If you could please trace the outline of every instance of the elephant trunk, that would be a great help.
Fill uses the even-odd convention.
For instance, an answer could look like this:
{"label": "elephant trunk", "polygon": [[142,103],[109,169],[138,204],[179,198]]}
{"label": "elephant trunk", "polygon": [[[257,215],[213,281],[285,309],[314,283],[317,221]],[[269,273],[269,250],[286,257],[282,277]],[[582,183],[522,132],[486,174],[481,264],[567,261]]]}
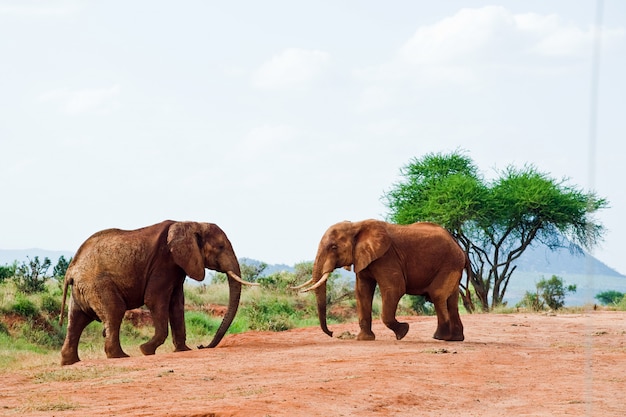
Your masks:
{"label": "elephant trunk", "polygon": [[326,297],[326,282],[319,287],[315,289],[316,293],[317,305],[318,315],[321,329],[329,336],[332,338],[333,332],[329,330],[327,326]]}
{"label": "elephant trunk", "polygon": [[327,273],[323,273],[321,263],[316,260],[313,272],[313,282],[319,283],[317,282],[324,281],[318,286],[314,285],[316,297],[318,316],[321,328],[328,336],[332,337],[333,332],[328,329],[327,324],[327,294],[326,287],[327,289],[326,279],[331,271]]}
{"label": "elephant trunk", "polygon": [[220,342],[235,318],[238,309],[242,287],[242,283],[230,276],[233,274],[239,276],[240,278],[241,274],[239,267],[236,267],[234,271],[229,271],[227,272],[229,287],[229,303],[226,314],[225,314],[219,327],[212,340],[208,346],[199,346],[199,348],[206,348],[204,347],[212,348],[216,347]]}

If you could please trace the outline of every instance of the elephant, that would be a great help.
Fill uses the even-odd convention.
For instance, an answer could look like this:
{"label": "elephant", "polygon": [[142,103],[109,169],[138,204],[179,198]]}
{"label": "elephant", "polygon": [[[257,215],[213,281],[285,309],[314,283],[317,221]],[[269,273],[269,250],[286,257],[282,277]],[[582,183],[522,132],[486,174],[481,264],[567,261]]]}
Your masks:
{"label": "elephant", "polygon": [[458,310],[459,286],[464,269],[469,276],[471,269],[468,257],[448,231],[436,224],[425,222],[403,225],[392,224],[382,221],[369,219],[357,222],[346,221],[330,226],[321,239],[314,263],[312,277],[308,282],[297,287],[304,291],[315,290],[320,328],[332,338],[332,332],[328,329],[326,319],[326,279],[338,267],[353,268],[356,275],[355,292],[360,331],[357,340],[375,340],[375,335],[372,331],[372,302],[376,286],[379,285],[382,301],[381,317],[384,324],[395,333],[396,338],[400,340],[408,333],[409,323],[398,322],[395,315],[399,301],[404,294],[422,295],[434,304],[438,323],[433,338],[448,341],[464,341],[463,327]]}
{"label": "elephant", "polygon": [[107,229],[94,234],[81,245],[66,271],[60,320],[62,326],[68,287],[72,286],[68,312],[68,325],[66,337],[61,352],[61,365],[67,365],[79,362],[78,349],[79,339],[85,327],[94,320],[101,321],[104,327],[105,344],[104,348],[107,358],[127,357],[120,344],[119,333],[122,320],[126,311],[146,305],[151,313],[155,331],[151,339],[139,347],[144,356],[154,354],[158,346],[163,344],[168,334],[168,321],[171,327],[173,343],[176,352],[191,350],[186,344],[183,285],[186,275],[197,281],[204,280],[205,268],[227,273],[229,286],[229,305],[220,325],[208,347],[215,347],[221,340],[235,317],[238,308],[242,284],[255,285],[241,279],[240,266],[231,244],[225,233],[216,224],[167,220],[160,223],[134,230]]}

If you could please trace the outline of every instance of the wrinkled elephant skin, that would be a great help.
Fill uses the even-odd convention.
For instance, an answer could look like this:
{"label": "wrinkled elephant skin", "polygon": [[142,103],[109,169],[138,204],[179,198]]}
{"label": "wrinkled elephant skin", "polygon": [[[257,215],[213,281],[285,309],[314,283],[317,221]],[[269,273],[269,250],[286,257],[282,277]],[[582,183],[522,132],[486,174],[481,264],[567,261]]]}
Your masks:
{"label": "wrinkled elephant skin", "polygon": [[315,289],[320,326],[326,334],[333,336],[326,323],[326,288],[325,277],[336,268],[353,266],[356,277],[355,290],[360,330],[357,340],[374,340],[375,336],[371,329],[372,321],[372,302],[376,286],[379,286],[382,302],[381,321],[394,332],[398,341],[407,334],[409,327],[407,323],[397,322],[395,315],[399,301],[404,294],[422,295],[432,302],[437,313],[438,323],[434,338],[449,341],[464,341],[463,327],[458,310],[459,284],[464,270],[469,274],[471,270],[467,256],[451,235],[440,226],[430,223],[417,223],[409,225],[397,225],[375,220],[367,220],[358,222],[343,222],[331,226],[322,237],[314,263],[312,283],[308,290]]}
{"label": "wrinkled elephant skin", "polygon": [[143,354],[152,355],[168,336],[168,323],[171,327],[175,351],[184,351],[190,349],[186,344],[183,285],[186,275],[201,282],[205,275],[205,268],[229,273],[230,298],[227,312],[210,346],[217,345],[232,322],[237,311],[241,290],[241,283],[232,278],[230,274],[241,275],[238,261],[231,244],[226,235],[217,225],[208,223],[166,221],[136,230],[107,229],[94,234],[80,246],[66,273],[61,322],[68,286],[72,286],[69,305],[67,334],[61,352],[61,364],[68,365],[79,361],[78,350],[79,339],[85,327],[94,320],[100,321],[104,324],[105,352],[109,359],[129,356],[122,350],[119,337],[120,327],[125,311],[145,305],[150,310],[155,330],[154,336],[140,347]]}

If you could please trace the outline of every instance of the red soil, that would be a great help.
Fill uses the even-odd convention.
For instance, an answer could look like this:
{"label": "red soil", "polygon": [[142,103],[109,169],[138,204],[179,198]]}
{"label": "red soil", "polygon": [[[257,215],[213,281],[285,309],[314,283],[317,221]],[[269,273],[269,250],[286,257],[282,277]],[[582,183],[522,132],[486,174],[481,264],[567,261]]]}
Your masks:
{"label": "red soil", "polygon": [[450,343],[430,339],[435,327],[436,317],[406,317],[411,327],[405,340],[396,341],[392,332],[377,321],[374,326],[377,341],[361,342],[345,336],[358,332],[356,323],[333,326],[336,338],[329,338],[318,328],[297,329],[281,333],[255,332],[227,336],[217,348],[170,354],[172,346],[162,346],[154,356],[117,359],[91,358],[69,367],[50,364],[10,371],[0,370],[0,415],[65,416],[349,416],[446,416],[622,416],[626,402],[626,313],[600,311],[581,314],[538,315],[534,314],[487,314],[463,315],[466,341]]}

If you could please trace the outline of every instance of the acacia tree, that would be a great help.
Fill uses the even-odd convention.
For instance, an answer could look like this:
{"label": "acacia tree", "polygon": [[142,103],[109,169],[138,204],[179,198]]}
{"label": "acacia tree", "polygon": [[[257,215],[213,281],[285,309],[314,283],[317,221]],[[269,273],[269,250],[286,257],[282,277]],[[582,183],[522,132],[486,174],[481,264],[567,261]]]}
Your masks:
{"label": "acacia tree", "polygon": [[429,154],[419,159],[415,158],[400,170],[404,180],[393,185],[383,198],[389,210],[388,220],[400,224],[407,224],[419,221],[432,221],[445,227],[455,236],[470,258],[473,273],[466,283],[461,285],[461,296],[467,309],[473,310],[470,295],[470,283],[478,300],[485,311],[502,303],[509,281],[516,267],[515,262],[533,242],[541,242],[551,249],[567,247],[575,251],[593,248],[602,237],[604,228],[592,218],[597,210],[608,207],[608,202],[592,193],[586,193],[575,187],[566,185],[566,180],[556,181],[529,164],[519,169],[509,165],[494,181],[484,181],[471,159],[460,152],[456,151],[449,154]]}

